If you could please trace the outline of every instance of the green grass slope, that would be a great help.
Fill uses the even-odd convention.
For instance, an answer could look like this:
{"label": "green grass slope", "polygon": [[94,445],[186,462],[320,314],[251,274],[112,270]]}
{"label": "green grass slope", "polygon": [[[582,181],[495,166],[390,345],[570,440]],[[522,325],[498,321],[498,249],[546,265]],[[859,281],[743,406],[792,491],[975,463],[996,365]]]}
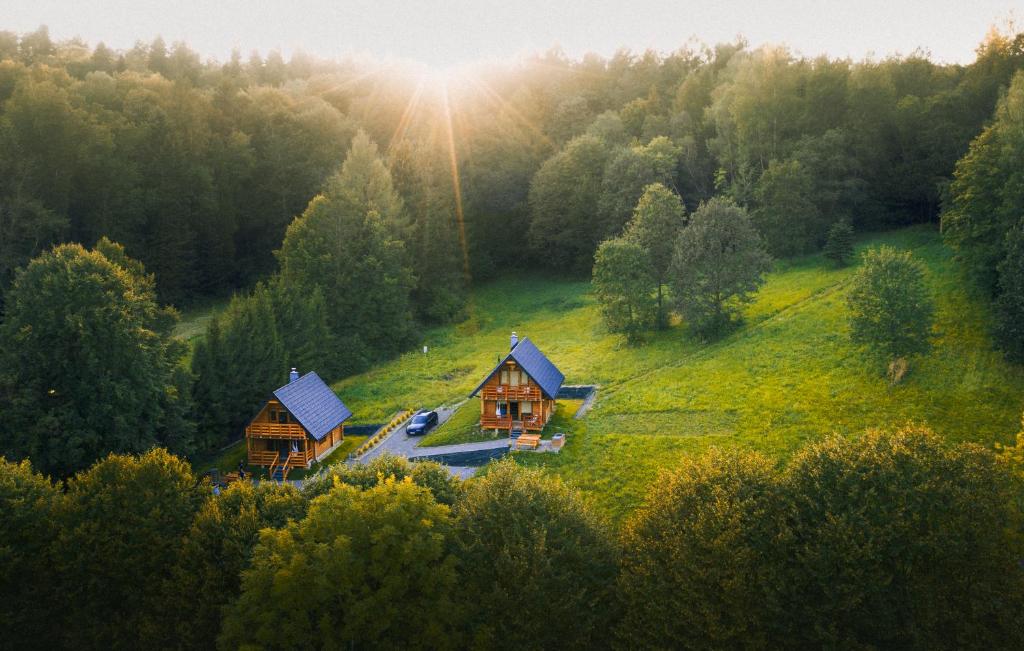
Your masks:
{"label": "green grass slope", "polygon": [[569,432],[568,446],[560,455],[519,455],[522,462],[545,466],[593,494],[599,505],[616,518],[634,508],[660,468],[672,465],[680,455],[698,452],[712,445],[754,448],[782,461],[803,443],[833,432],[858,434],[867,428],[912,422],[925,423],[953,441],[1008,441],[1018,428],[1024,397],[1024,370],[1004,362],[986,337],[988,317],[984,304],[966,293],[958,268],[936,232],[918,228],[868,238],[859,247],[887,244],[911,250],[926,264],[938,305],[934,349],[929,356],[916,361],[903,385],[889,388],[879,367],[868,362],[848,341],[845,297],[852,268],[835,270],[818,255],[779,264],[746,312],[742,327],[713,344],[692,340],[678,323],[640,347],[631,347],[604,329],[587,282],[558,282],[535,277],[498,281],[475,291],[468,322],[426,332],[427,355],[419,351],[334,385],[361,422],[378,422],[398,409],[453,404],[464,399],[507,348],[510,331],[529,337],[565,372],[567,383],[602,385],[596,403],[583,420],[559,419]]}

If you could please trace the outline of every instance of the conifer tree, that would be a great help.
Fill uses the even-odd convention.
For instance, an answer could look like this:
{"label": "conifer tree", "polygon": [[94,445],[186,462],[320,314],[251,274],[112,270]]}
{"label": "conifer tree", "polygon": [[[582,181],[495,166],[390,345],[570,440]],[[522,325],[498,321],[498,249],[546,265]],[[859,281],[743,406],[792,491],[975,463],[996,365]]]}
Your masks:
{"label": "conifer tree", "polygon": [[372,360],[396,355],[411,342],[414,331],[410,300],[415,279],[407,263],[404,244],[395,234],[402,231],[403,212],[401,199],[394,189],[389,172],[365,133],[357,137],[341,171],[329,181],[324,193],[311,201],[305,212],[289,226],[281,249],[278,254],[283,278],[292,291],[312,292],[318,286],[322,290],[334,339],[334,350],[341,373],[351,373],[362,369]]}
{"label": "conifer tree", "polygon": [[853,240],[854,232],[849,222],[845,220],[840,220],[835,223],[829,231],[828,236],[824,250],[825,257],[830,260],[838,267],[846,266],[853,257]]}

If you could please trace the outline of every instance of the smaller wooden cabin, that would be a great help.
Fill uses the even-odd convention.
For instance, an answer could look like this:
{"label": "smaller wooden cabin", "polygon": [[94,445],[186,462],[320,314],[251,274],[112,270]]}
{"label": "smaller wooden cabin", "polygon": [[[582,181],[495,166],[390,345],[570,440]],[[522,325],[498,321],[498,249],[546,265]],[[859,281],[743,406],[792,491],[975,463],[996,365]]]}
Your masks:
{"label": "smaller wooden cabin", "polygon": [[480,424],[482,428],[523,432],[542,430],[554,413],[556,397],[564,381],[564,376],[555,366],[528,338],[519,339],[513,331],[511,338],[511,350],[469,396],[480,395],[481,413]]}
{"label": "smaller wooden cabin", "polygon": [[289,383],[273,392],[272,396],[245,429],[249,465],[268,467],[273,478],[276,471],[283,478],[289,470],[298,467],[308,468],[313,461],[322,459],[344,440],[344,423],[353,413],[314,371],[300,377],[296,370],[292,368]]}

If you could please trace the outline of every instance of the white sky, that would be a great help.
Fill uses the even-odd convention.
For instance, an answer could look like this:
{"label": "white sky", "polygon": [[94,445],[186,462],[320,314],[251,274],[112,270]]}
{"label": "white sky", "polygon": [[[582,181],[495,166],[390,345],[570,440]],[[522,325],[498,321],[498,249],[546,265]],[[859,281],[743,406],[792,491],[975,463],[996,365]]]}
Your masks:
{"label": "white sky", "polygon": [[559,45],[572,57],[591,51],[607,56],[622,46],[639,52],[650,47],[665,52],[676,49],[693,37],[711,44],[743,35],[753,44],[786,44],[797,53],[856,58],[910,52],[919,47],[930,52],[937,61],[966,63],[974,59],[974,50],[992,24],[1001,24],[1012,15],[1024,21],[1024,0],[938,0],[907,2],[896,0],[747,0],[404,0],[0,0],[0,29],[28,32],[45,23],[56,40],[78,35],[93,44],[101,40],[118,49],[162,35],[168,43],[182,39],[202,55],[225,60],[234,46],[243,51],[281,49],[286,56],[296,49],[327,58],[340,58],[350,54],[367,54],[379,58],[412,59],[440,68],[485,59],[503,59]]}

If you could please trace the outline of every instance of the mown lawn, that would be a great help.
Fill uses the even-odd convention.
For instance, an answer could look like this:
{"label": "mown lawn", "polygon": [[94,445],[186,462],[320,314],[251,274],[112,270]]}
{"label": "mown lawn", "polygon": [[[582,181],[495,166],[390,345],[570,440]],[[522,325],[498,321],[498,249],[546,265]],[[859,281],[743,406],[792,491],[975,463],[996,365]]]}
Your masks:
{"label": "mown lawn", "polygon": [[[489,440],[505,437],[508,433],[502,432],[496,435],[494,430],[482,430],[479,425],[480,413],[480,402],[478,398],[472,398],[464,403],[448,420],[421,441],[420,446],[437,446]],[[556,432],[562,431],[571,426],[570,421],[582,402],[581,400],[557,400],[556,410],[549,423],[542,431],[542,437],[546,439]]]}
{"label": "mown lawn", "polygon": [[[636,506],[660,469],[672,466],[681,455],[697,453],[712,445],[757,449],[782,462],[802,444],[833,432],[857,435],[867,428],[919,422],[956,441],[1008,442],[1019,427],[1024,398],[1024,369],[1008,364],[992,349],[986,333],[989,318],[983,302],[968,294],[952,256],[932,229],[915,228],[868,238],[860,247],[888,244],[912,250],[926,264],[938,306],[934,349],[914,364],[904,384],[889,388],[878,365],[870,362],[848,342],[845,297],[852,268],[835,270],[818,255],[778,264],[746,314],[742,327],[710,344],[689,338],[682,323],[655,335],[642,347],[630,347],[603,328],[587,282],[561,282],[539,277],[505,279],[476,290],[469,320],[458,326],[434,329],[424,334],[429,353],[415,352],[334,386],[361,422],[378,422],[401,407],[449,405],[463,400],[507,349],[510,331],[529,337],[565,372],[567,384],[600,384],[597,402],[583,420],[561,423],[570,436],[561,455],[518,455],[524,462],[543,466],[587,490],[606,513],[618,518]],[[469,402],[457,416],[446,443],[471,431],[456,424],[479,412]]]}

